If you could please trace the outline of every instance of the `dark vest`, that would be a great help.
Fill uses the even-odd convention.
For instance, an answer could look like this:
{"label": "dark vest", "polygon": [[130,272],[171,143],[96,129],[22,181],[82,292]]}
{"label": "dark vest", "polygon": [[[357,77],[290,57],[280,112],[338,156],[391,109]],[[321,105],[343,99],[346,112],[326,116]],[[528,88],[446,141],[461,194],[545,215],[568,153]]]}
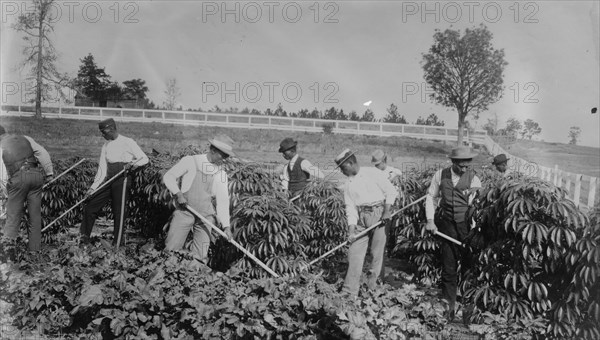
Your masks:
{"label": "dark vest", "polygon": [[453,218],[457,223],[464,222],[466,213],[468,208],[468,194],[465,190],[470,189],[472,180],[476,174],[471,170],[467,170],[460,178],[456,186],[453,186],[452,179],[451,168],[442,169],[440,188],[441,197],[440,204],[441,215],[445,218]]}
{"label": "dark vest", "polygon": [[307,184],[310,177],[310,174],[302,170],[301,164],[304,159],[300,157],[298,157],[293,167],[290,171],[289,164],[286,167],[289,179],[288,189],[290,192],[294,192],[299,191],[304,189]]}
{"label": "dark vest", "polygon": [[9,135],[2,139],[0,146],[3,150],[2,157],[4,163],[10,176],[12,176],[21,166],[24,161],[33,162],[37,162],[34,156],[34,153],[30,143],[23,135]]}

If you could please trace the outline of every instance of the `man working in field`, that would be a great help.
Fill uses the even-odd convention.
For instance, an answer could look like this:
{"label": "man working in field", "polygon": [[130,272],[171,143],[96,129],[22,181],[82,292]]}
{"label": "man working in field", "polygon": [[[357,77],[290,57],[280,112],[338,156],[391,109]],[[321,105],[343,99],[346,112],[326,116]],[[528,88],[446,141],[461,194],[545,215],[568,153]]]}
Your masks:
{"label": "man working in field", "polygon": [[[427,221],[426,230],[433,232],[438,231],[463,243],[470,229],[468,221],[466,221],[466,213],[468,208],[481,185],[480,179],[476,176],[474,171],[469,168],[472,160],[477,155],[467,147],[459,147],[452,150],[449,157],[453,163],[450,167],[438,170],[434,175],[427,193],[426,202],[426,213]],[[458,260],[461,260],[461,270],[463,275],[471,267],[471,260],[470,253],[465,249],[442,238],[441,243],[442,282],[442,297],[448,302],[448,310],[446,316],[449,322],[454,319],[458,280],[457,269]],[[438,209],[434,212],[434,201],[436,197],[441,197]]]}
{"label": "man working in field", "polygon": [[507,172],[508,167],[507,165],[509,158],[507,158],[505,154],[497,154],[499,155],[495,156],[492,163],[495,167],[498,172],[503,176],[509,175],[508,174],[508,170]]}
{"label": "man working in field", "polygon": [[283,171],[282,178],[282,184],[284,189],[288,190],[290,197],[297,197],[306,186],[311,177],[323,178],[325,177],[318,167],[313,166],[309,161],[301,157],[297,153],[297,141],[295,141],[291,138],[286,138],[280,143],[279,152],[282,153],[284,158],[289,161]]}
{"label": "man working in field", "polygon": [[[348,252],[348,269],[345,279],[343,290],[353,297],[358,295],[360,281],[365,255],[370,241],[371,245],[372,262],[367,283],[370,290],[374,288],[381,269],[384,250],[386,241],[385,224],[390,217],[390,209],[397,196],[397,191],[383,172],[374,168],[360,167],[354,153],[347,149],[334,159],[342,172],[348,179],[343,188],[348,222],[348,236],[350,245]],[[355,239],[357,234],[380,221],[384,222],[367,234]]]}
{"label": "man working in field", "polygon": [[[186,209],[186,204],[215,224],[218,218],[229,240],[232,236],[230,224],[228,182],[227,175],[222,167],[223,161],[234,154],[232,147],[233,141],[226,136],[219,136],[209,141],[210,146],[208,154],[203,154],[183,157],[178,163],[165,173],[163,180],[167,188],[176,198],[177,208],[173,213],[166,241],[166,250],[178,250],[183,248],[188,234],[192,231],[193,239],[191,246],[191,252],[198,257],[201,262],[207,265],[207,257],[211,239],[211,234],[208,226],[197,224],[195,216]],[[215,197],[216,207],[214,207],[212,201]],[[181,178],[181,188],[177,183]]]}
{"label": "man working in field", "polygon": [[0,146],[3,162],[7,172],[8,181],[6,187],[8,196],[6,206],[7,217],[4,229],[4,237],[10,242],[15,242],[18,236],[24,209],[24,204],[27,200],[28,213],[31,226],[28,237],[28,246],[30,251],[39,251],[41,247],[41,193],[44,182],[53,179],[53,168],[50,156],[47,151],[30,137],[17,134],[8,134],[4,128],[0,125]]}
{"label": "man working in field", "polygon": [[[89,244],[92,230],[99,212],[110,199],[114,218],[113,243],[115,246],[120,234],[122,246],[125,242],[125,236],[121,229],[121,221],[125,221],[127,214],[127,203],[132,177],[129,172],[147,164],[150,160],[134,140],[118,133],[116,124],[113,119],[107,119],[99,122],[99,129],[101,134],[106,141],[102,147],[98,168],[94,181],[86,194],[89,200],[85,206],[83,220],[80,227],[82,245]],[[125,174],[116,179],[110,184],[97,191],[98,187],[106,180],[110,179],[122,170],[126,170]],[[126,188],[124,183],[127,176]]]}
{"label": "man working in field", "polygon": [[[400,179],[403,173],[398,169],[391,166],[387,165],[387,156],[383,150],[377,149],[371,154],[372,158],[371,163],[378,169],[384,172],[391,183],[393,183],[398,190],[398,186],[395,185]],[[389,254],[392,251],[395,244],[393,239],[394,235],[392,227],[393,221],[391,220],[385,224],[386,240],[386,247]],[[384,281],[385,275],[385,268],[386,256],[384,251],[382,263],[382,267],[380,275],[380,279]]]}

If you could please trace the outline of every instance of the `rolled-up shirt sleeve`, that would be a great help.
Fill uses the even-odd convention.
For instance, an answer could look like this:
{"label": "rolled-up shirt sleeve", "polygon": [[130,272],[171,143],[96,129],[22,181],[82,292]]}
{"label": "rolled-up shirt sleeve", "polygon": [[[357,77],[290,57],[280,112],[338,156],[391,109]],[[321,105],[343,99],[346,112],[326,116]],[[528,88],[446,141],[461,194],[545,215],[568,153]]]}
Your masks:
{"label": "rolled-up shirt sleeve", "polygon": [[177,163],[163,175],[163,181],[168,190],[174,195],[181,191],[183,192],[186,189],[184,187],[186,183],[183,182],[188,182],[189,180],[184,181],[182,180],[182,189],[178,186],[177,179],[191,172],[195,172],[195,164],[194,160],[192,156],[185,156]]}
{"label": "rolled-up shirt sleeve", "polygon": [[346,187],[344,191],[344,198],[346,210],[346,213],[348,221],[348,225],[357,225],[358,221],[358,212],[355,201],[352,198],[349,193],[349,191],[347,187]]}
{"label": "rolled-up shirt sleeve", "polygon": [[441,174],[442,170],[438,170],[433,176],[429,187],[427,191],[426,198],[425,206],[426,210],[426,216],[427,220],[433,220],[435,214],[434,199],[439,196],[439,188],[441,180]]}
{"label": "rolled-up shirt sleeve", "polygon": [[230,200],[228,188],[228,181],[226,173],[224,171],[220,171],[220,172],[216,174],[213,183],[213,192],[215,196],[216,204],[216,211],[217,217],[224,228],[230,227],[230,209],[229,211]]}
{"label": "rolled-up shirt sleeve", "polygon": [[30,137],[24,136],[29,142],[32,148],[35,157],[38,161],[44,170],[47,177],[48,176],[53,175],[53,167],[50,155],[49,154],[46,149],[37,143]]}

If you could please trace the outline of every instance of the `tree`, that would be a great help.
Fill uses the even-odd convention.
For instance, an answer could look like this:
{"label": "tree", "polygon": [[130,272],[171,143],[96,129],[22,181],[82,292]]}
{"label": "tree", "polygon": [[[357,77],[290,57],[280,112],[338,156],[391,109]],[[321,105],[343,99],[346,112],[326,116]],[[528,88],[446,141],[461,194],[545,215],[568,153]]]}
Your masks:
{"label": "tree", "polygon": [[[181,94],[180,89],[177,85],[177,81],[176,78],[169,78],[166,83],[166,89],[164,92],[166,99],[163,104],[166,110],[174,110],[177,106],[177,99]],[[214,107],[218,108],[217,106]],[[220,111],[215,112],[221,112]]]}
{"label": "tree", "polygon": [[144,80],[137,78],[139,79],[134,79],[123,81],[123,85],[122,92],[123,99],[136,100],[136,107],[148,108],[149,104],[149,100],[146,96],[146,94],[149,90]]}
{"label": "tree", "polygon": [[426,118],[428,119],[423,119],[423,118],[419,116],[419,117],[415,123],[417,125],[438,126],[444,126],[446,122],[439,120],[439,119],[436,114],[432,113]]}
{"label": "tree", "polygon": [[427,54],[423,55],[423,68],[426,82],[434,89],[429,98],[444,106],[455,108],[458,114],[458,145],[462,144],[465,119],[470,113],[476,115],[488,108],[488,106],[501,98],[503,89],[503,72],[507,63],[504,59],[504,50],[494,49],[491,43],[492,33],[482,24],[479,28],[467,29],[462,37],[459,30],[452,30],[448,29],[444,31],[436,30],[434,36],[434,43]]}
{"label": "tree", "polygon": [[524,122],[524,126],[521,132],[521,137],[524,139],[526,136],[530,141],[534,135],[536,135],[540,134],[542,130],[538,123],[532,120],[533,119],[528,119]]}
{"label": "tree", "polygon": [[581,132],[581,128],[576,126],[572,126],[569,131],[568,136],[570,139],[569,144],[576,145],[579,139]]}
{"label": "tree", "polygon": [[516,136],[521,130],[522,129],[522,125],[520,121],[515,118],[511,118],[506,121],[506,126],[504,129],[504,133],[507,135],[512,135]]}
{"label": "tree", "polygon": [[355,110],[351,111],[349,115],[348,120],[355,121],[360,121],[360,115],[359,117]]}
{"label": "tree", "polygon": [[375,120],[375,119],[373,111],[371,109],[367,109],[364,113],[362,117],[361,116],[361,121],[370,122],[376,121]]}
{"label": "tree", "polygon": [[331,108],[325,111],[323,115],[323,119],[334,120],[336,120],[338,116],[338,111],[335,107],[331,107]]}
{"label": "tree", "polygon": [[497,113],[494,113],[494,117],[492,118],[488,118],[487,122],[484,126],[483,124],[483,129],[486,130],[489,135],[495,135],[498,131],[498,117]]}
{"label": "tree", "polygon": [[274,111],[274,115],[276,116],[287,117],[287,113],[283,108],[281,103],[280,102],[277,106],[276,110]]}
{"label": "tree", "polygon": [[53,88],[61,99],[67,99],[61,89],[68,85],[68,75],[59,73],[56,66],[57,56],[55,48],[49,36],[54,31],[53,18],[49,14],[55,0],[33,0],[33,10],[19,16],[17,22],[11,27],[17,31],[24,33],[23,39],[29,44],[23,48],[22,52],[25,57],[22,67],[30,66],[31,70],[27,79],[34,82],[33,90],[35,93],[35,117],[42,118],[41,105],[42,102],[52,98],[50,94]]}
{"label": "tree", "polygon": [[399,114],[398,109],[396,105],[392,103],[390,106],[391,107],[387,109],[387,115],[383,118],[383,122],[390,123],[407,124],[407,122],[404,116]]}
{"label": "tree", "polygon": [[73,82],[73,84],[79,94],[81,94],[90,99],[96,101],[106,101],[108,96],[106,90],[110,88],[110,93],[114,98],[116,88],[115,84],[110,81],[110,76],[105,72],[104,68],[101,68],[96,65],[93,55],[91,53],[87,56],[79,60],[83,63],[81,64],[77,76]]}

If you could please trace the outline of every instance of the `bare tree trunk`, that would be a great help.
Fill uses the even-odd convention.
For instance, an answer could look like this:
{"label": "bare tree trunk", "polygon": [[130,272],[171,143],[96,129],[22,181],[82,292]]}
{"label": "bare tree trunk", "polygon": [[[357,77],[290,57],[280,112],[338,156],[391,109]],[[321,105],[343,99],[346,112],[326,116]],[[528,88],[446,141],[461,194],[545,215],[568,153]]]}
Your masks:
{"label": "bare tree trunk", "polygon": [[39,30],[38,37],[37,60],[36,88],[35,113],[35,118],[42,118],[41,101],[42,103],[42,85],[43,77],[42,79],[43,71],[42,69],[43,65],[43,51],[44,27],[45,9],[43,3],[41,6],[41,12],[39,16]]}
{"label": "bare tree trunk", "polygon": [[461,113],[459,111],[458,129],[457,146],[459,147],[463,145],[463,141],[464,125],[465,125],[464,122],[465,116]]}

